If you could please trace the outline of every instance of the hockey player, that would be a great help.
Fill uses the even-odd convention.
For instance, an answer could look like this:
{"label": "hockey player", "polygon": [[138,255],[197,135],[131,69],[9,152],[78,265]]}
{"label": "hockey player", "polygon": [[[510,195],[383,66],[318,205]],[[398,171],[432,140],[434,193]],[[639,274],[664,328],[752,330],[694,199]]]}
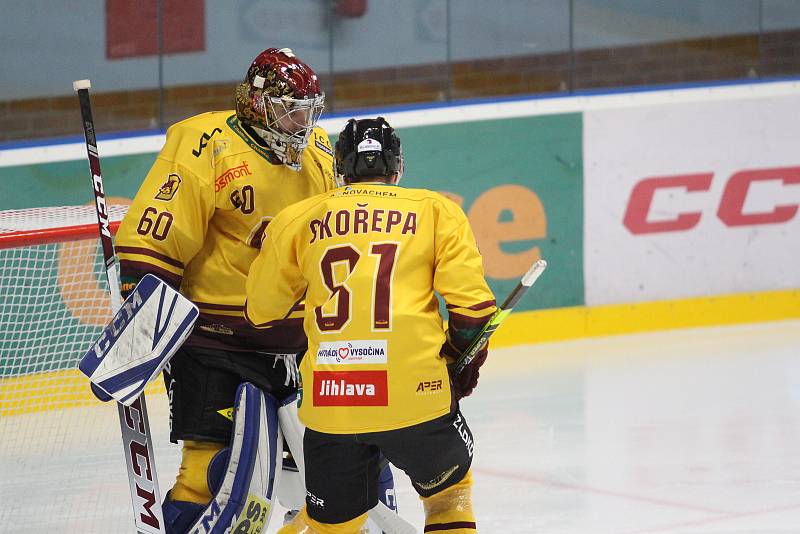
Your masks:
{"label": "hockey player", "polygon": [[[305,350],[306,340],[302,327],[302,307],[296,307],[272,330],[257,330],[248,325],[243,316],[246,275],[261,246],[264,230],[281,208],[334,187],[333,155],[327,133],[317,126],[325,98],[314,70],[287,49],[267,49],[255,58],[235,94],[236,110],[208,112],[186,119],[168,129],[166,143],[143,182],[116,237],[116,249],[119,255],[123,292],[131,290],[142,276],[151,272],[177,289],[199,307],[200,316],[192,334],[164,371],[170,406],[171,441],[183,440],[181,465],[175,484],[165,497],[163,508],[168,533],[192,532],[202,517],[224,517],[226,503],[215,497],[226,472],[227,457],[257,453],[254,449],[230,451],[234,413],[257,410],[280,406],[281,422],[292,426],[297,371],[294,355]],[[277,429],[259,427],[260,435],[250,436],[250,427],[244,428],[244,444],[268,437],[275,441]],[[302,429],[298,423],[293,429],[282,428],[291,449],[291,438],[301,445]],[[246,500],[247,481],[233,489],[230,499]],[[305,494],[301,479],[295,486],[295,507],[301,507]],[[254,387],[239,388],[245,381]],[[284,474],[284,486],[291,485]],[[273,421],[267,413],[264,422]]]}
{"label": "hockey player", "polygon": [[[477,530],[471,504],[473,438],[457,402],[477,385],[478,369],[486,357],[486,346],[459,376],[449,376],[447,362],[459,355],[497,307],[484,278],[482,260],[463,210],[442,195],[428,190],[396,187],[404,166],[400,141],[383,118],[348,121],[336,144],[336,171],[345,185],[288,207],[272,220],[258,258],[253,262],[247,282],[246,318],[254,324],[268,329],[279,324],[294,303],[305,295],[304,327],[310,344],[301,364],[300,418],[305,424],[306,507],[281,533],[359,533],[368,511],[377,501],[379,453],[408,475],[424,503],[426,532],[471,533]],[[449,329],[445,333],[435,292],[442,296],[449,314]]]}

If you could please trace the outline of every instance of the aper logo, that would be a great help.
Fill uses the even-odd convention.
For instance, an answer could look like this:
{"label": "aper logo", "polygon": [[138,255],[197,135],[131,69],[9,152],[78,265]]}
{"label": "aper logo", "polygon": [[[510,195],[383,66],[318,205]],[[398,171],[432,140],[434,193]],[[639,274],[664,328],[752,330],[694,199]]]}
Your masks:
{"label": "aper logo", "polygon": [[351,340],[349,341],[327,342],[320,343],[317,353],[316,364],[383,364],[387,363],[387,340]]}
{"label": "aper logo", "polygon": [[443,382],[440,378],[435,380],[420,381],[417,386],[416,390],[416,394],[432,394],[443,390]]}
{"label": "aper logo", "polygon": [[388,401],[387,371],[313,371],[313,406],[388,406]]}
{"label": "aper logo", "polygon": [[175,173],[171,173],[164,184],[160,186],[159,191],[153,199],[164,201],[169,201],[174,197],[182,180],[179,175]]}

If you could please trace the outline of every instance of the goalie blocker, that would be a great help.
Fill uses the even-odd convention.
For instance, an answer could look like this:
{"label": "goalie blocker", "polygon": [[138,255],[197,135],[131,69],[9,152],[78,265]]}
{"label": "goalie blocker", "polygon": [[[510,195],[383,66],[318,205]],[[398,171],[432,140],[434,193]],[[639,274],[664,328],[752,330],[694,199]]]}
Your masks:
{"label": "goalie blocker", "polygon": [[98,339],[80,361],[79,370],[91,380],[93,393],[106,402],[112,398],[127,406],[136,400],[147,384],[157,377],[168,361],[189,335],[199,314],[197,307],[190,301],[154,275],[148,274],[143,277],[105,328]]}

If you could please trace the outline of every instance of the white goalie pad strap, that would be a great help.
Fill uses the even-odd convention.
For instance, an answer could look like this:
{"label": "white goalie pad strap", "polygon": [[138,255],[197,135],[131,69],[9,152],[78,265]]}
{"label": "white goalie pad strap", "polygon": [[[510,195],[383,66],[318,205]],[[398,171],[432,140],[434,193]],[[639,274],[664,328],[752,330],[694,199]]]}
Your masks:
{"label": "white goalie pad strap", "polygon": [[301,475],[305,474],[303,451],[303,439],[305,427],[299,419],[295,393],[282,401],[278,411],[278,420],[285,440]]}
{"label": "white goalie pad strap", "polygon": [[234,416],[234,427],[229,458],[221,485],[212,500],[188,532],[194,534],[219,534],[231,532],[265,532],[273,507],[273,493],[279,482],[282,458],[283,441],[278,422],[277,414],[278,402],[270,395],[264,395],[260,389],[248,382],[239,386]]}
{"label": "white goalie pad strap", "polygon": [[139,282],[97,340],[83,357],[79,365],[79,370],[91,380],[93,392],[103,401],[113,398],[127,406],[135,400],[149,382],[156,378],[168,361],[189,335],[199,314],[197,307],[175,290],[155,276],[147,274]]}
{"label": "white goalie pad strap", "polygon": [[284,466],[281,484],[278,489],[278,499],[281,505],[290,510],[300,510],[305,503],[306,492],[305,488],[304,471],[303,438],[305,427],[299,420],[297,410],[296,395],[292,395],[282,401],[278,411],[278,417],[283,435],[297,467],[297,470],[288,470]]}

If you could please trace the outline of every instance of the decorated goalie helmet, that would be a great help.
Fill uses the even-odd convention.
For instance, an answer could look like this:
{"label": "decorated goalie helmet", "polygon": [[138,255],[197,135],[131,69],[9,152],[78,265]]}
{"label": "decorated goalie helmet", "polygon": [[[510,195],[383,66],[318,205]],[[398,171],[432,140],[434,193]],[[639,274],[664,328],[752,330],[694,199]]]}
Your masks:
{"label": "decorated goalie helmet", "polygon": [[372,119],[350,120],[339,135],[335,148],[335,165],[337,178],[342,185],[382,177],[390,177],[389,183],[396,184],[400,180],[403,170],[403,158],[401,144],[393,129],[382,116]]}
{"label": "decorated goalie helmet", "polygon": [[307,145],[309,137],[320,116],[324,106],[324,94],[320,88],[317,76],[313,69],[296,57],[290,48],[269,48],[256,57],[252,63],[243,82],[236,87],[236,113],[241,122],[255,129],[273,151],[280,161],[296,171],[300,169],[302,152]]}

